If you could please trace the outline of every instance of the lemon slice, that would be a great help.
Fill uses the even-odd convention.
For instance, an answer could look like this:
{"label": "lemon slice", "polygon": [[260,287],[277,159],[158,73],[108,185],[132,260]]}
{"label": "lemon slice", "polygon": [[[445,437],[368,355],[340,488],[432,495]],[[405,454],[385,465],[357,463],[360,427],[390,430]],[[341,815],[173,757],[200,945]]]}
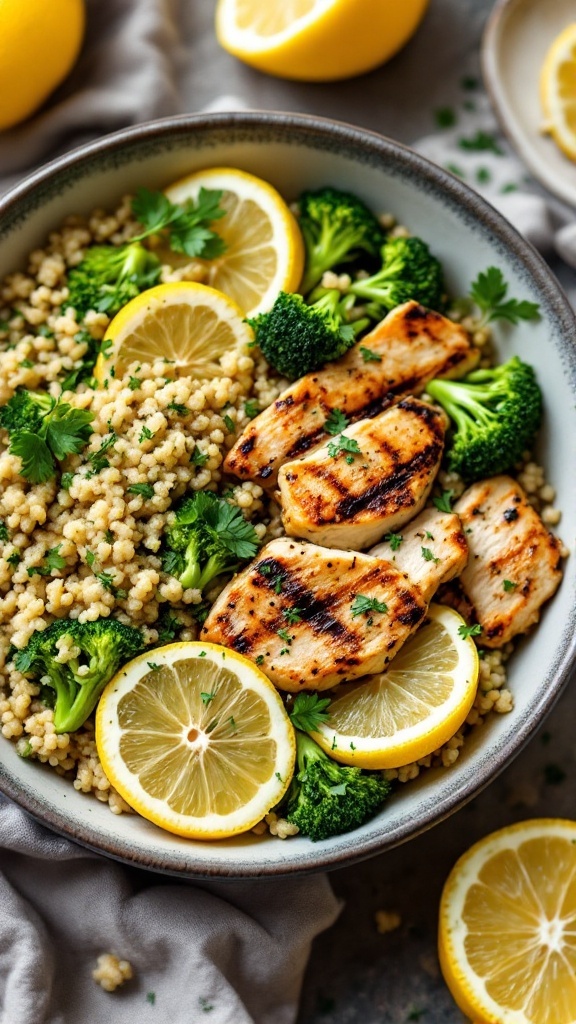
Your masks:
{"label": "lemon slice", "polygon": [[466,1017],[489,1024],[574,1024],[576,1020],[576,822],[558,819],[534,819],[499,830],[474,845],[457,862],[446,883],[441,900],[439,928],[439,950],[442,972],[454,998]]}
{"label": "lemon slice", "polygon": [[233,168],[212,168],[191,175],[176,182],[164,191],[173,203],[182,203],[191,198],[196,199],[202,187],[223,192],[220,205],[227,211],[215,224],[215,229],[226,243],[226,249],[222,256],[210,261],[207,266],[207,282],[232,298],[248,317],[269,310],[280,291],[296,291],[303,273],[304,253],[302,237],[296,220],[282,197],[270,184],[248,173]]}
{"label": "lemon slice", "polygon": [[129,805],[144,817],[170,832],[196,839],[218,839],[251,829],[283,796],[293,773],[295,753],[294,732],[275,687],[249,660],[218,645],[189,642],[171,644],[139,656],[123,668],[104,690],[96,714],[96,745],[106,775]]}
{"label": "lemon slice", "polygon": [[554,41],[548,51],[543,64],[540,77],[540,85],[541,101],[545,117],[544,130],[549,132],[557,144],[570,159],[576,160],[576,22],[566,27]]}
{"label": "lemon slice", "polygon": [[94,373],[100,384],[109,374],[113,365],[116,377],[122,377],[133,361],[152,363],[159,358],[169,361],[179,375],[207,379],[222,375],[222,369],[218,361],[223,354],[243,347],[252,341],[252,331],[244,321],[242,312],[231,299],[210,287],[192,282],[179,282],[159,285],[140,294],[120,310],[108,327]]}
{"label": "lemon slice", "polygon": [[216,31],[219,42],[226,50],[247,63],[268,73],[282,77],[306,81],[340,79],[366,72],[391,57],[412,35],[429,5],[427,0],[314,0],[220,0],[216,12]]}
{"label": "lemon slice", "polygon": [[329,710],[330,717],[312,736],[332,758],[345,764],[375,769],[395,768],[408,764],[433,752],[454,735],[467,717],[475,697],[479,670],[477,651],[472,639],[459,636],[458,629],[466,623],[452,608],[431,604],[426,621],[396,655],[387,671],[344,688],[346,692],[332,701]]}

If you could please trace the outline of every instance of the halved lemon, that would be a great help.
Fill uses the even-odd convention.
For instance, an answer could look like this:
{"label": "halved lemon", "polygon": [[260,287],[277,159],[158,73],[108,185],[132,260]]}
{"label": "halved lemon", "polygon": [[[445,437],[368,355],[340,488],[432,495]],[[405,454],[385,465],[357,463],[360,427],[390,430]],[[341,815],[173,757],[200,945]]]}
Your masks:
{"label": "halved lemon", "polygon": [[219,0],[216,13],[216,29],[219,42],[226,50],[247,63],[272,75],[305,81],[342,79],[363,73],[377,66],[392,56],[412,35],[426,11],[428,0],[288,0]]}
{"label": "halved lemon", "polygon": [[485,1024],[574,1024],[576,1020],[576,822],[562,819],[532,819],[497,831],[474,845],[457,862],[445,885],[441,900],[439,926],[439,954],[443,975],[459,1007],[470,1019]]}
{"label": "halved lemon", "polygon": [[193,282],[177,282],[159,285],[140,294],[123,307],[108,326],[94,372],[100,384],[109,374],[112,366],[116,377],[122,376],[133,361],[152,363],[159,358],[169,361],[178,374],[201,379],[209,379],[223,374],[218,359],[227,352],[242,348],[251,342],[253,337],[251,329],[244,321],[243,313],[231,299],[213,288]]}
{"label": "halved lemon", "polygon": [[258,822],[283,797],[293,774],[295,754],[294,731],[278,694],[267,678],[249,660],[223,647],[205,642],[174,643],[148,652],[128,663],[105,688],[96,713],[96,739],[99,756],[107,777],[130,806],[158,826],[186,838],[217,839],[243,832]]}
{"label": "halved lemon", "polygon": [[303,273],[304,251],[301,233],[295,218],[283,198],[270,184],[251,174],[234,168],[211,168],[189,175],[165,189],[165,194],[173,203],[184,203],[188,198],[197,199],[201,188],[223,191],[221,205],[227,213],[215,223],[215,229],[227,244],[222,256],[207,263],[207,282],[233,299],[248,317],[269,310],[280,291],[296,291]]}
{"label": "halved lemon", "polygon": [[466,624],[459,614],[447,606],[431,605],[424,623],[395,656],[387,671],[343,688],[344,693],[333,700],[329,708],[329,719],[313,734],[314,738],[332,758],[345,764],[374,769],[396,768],[408,764],[433,752],[454,735],[466,719],[475,698],[479,669],[477,648],[469,637],[462,637],[457,630]]}
{"label": "halved lemon", "polygon": [[557,144],[570,159],[576,160],[576,23],[571,23],[554,40],[546,55],[542,68],[540,78],[541,101],[545,117],[544,130],[550,133]]}

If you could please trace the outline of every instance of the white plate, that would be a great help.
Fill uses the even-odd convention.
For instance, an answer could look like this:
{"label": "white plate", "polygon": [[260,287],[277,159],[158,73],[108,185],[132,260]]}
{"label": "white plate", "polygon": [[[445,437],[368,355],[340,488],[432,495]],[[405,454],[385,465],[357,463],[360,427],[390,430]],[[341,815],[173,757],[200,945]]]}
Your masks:
{"label": "white plate", "polygon": [[482,60],[484,79],[501,126],[515,149],[536,179],[556,196],[571,206],[576,206],[576,164],[565,156],[550,137],[541,132],[542,116],[539,94],[540,70],[549,47],[558,34],[569,24],[576,21],[576,0],[501,0],[496,5],[487,24],[482,45]]}

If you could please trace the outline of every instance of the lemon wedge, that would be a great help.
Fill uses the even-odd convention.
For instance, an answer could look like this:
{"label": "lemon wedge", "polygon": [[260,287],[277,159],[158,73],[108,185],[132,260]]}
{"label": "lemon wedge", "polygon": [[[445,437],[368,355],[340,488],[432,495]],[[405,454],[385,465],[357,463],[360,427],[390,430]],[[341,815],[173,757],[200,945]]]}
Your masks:
{"label": "lemon wedge", "polygon": [[189,838],[217,839],[243,832],[258,822],[283,796],[293,775],[295,752],[294,731],[278,694],[267,678],[248,659],[217,645],[193,642],[172,644],[147,652],[127,664],[105,688],[96,711],[96,739],[99,756],[107,777],[130,806],[163,829]]}
{"label": "lemon wedge", "polygon": [[242,312],[230,298],[210,287],[193,282],[176,282],[156,286],[140,294],[123,307],[108,326],[94,373],[99,384],[109,375],[112,366],[116,377],[122,377],[132,362],[151,363],[158,359],[169,361],[178,375],[207,379],[223,375],[218,361],[221,356],[236,349],[240,350],[252,341],[252,331],[244,321]]}
{"label": "lemon wedge", "polygon": [[233,168],[211,168],[185,177],[164,190],[172,203],[184,203],[188,198],[197,199],[201,188],[222,191],[221,205],[227,213],[215,223],[215,229],[226,244],[225,253],[207,264],[207,283],[231,297],[248,317],[270,309],[280,291],[296,291],[303,273],[304,253],[302,237],[295,218],[283,198],[270,184],[249,173]]}
{"label": "lemon wedge", "polygon": [[572,160],[576,160],[576,23],[571,23],[554,40],[545,57],[540,76],[540,87],[541,101],[545,117],[544,130],[550,133],[561,150]]}
{"label": "lemon wedge", "polygon": [[216,31],[219,42],[228,52],[262,71],[281,77],[305,81],[342,79],[363,73],[381,64],[399,50],[415,31],[428,6],[427,0],[290,0],[219,0],[216,12]]}
{"label": "lemon wedge", "polygon": [[515,824],[487,836],[468,850],[457,862],[445,885],[441,899],[439,929],[439,953],[443,975],[459,1007],[468,1018],[489,1024],[573,1024],[576,1020],[576,822],[558,819],[535,819]]}
{"label": "lemon wedge", "polygon": [[396,768],[408,764],[433,752],[454,735],[467,717],[476,695],[479,666],[477,650],[472,640],[459,634],[458,629],[466,623],[454,610],[446,606],[431,605],[425,622],[396,655],[387,671],[342,688],[345,692],[333,700],[329,708],[329,718],[312,736],[332,758],[345,764],[374,769]]}

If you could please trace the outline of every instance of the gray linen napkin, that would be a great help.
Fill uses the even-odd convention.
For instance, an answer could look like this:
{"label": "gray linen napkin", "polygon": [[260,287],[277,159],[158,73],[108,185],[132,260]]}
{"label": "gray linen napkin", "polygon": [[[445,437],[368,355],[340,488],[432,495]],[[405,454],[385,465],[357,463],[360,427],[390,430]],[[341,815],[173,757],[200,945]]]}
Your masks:
{"label": "gray linen napkin", "polygon": [[[0,1024],[101,1024],[105,1021],[138,1024],[145,1022],[188,1024],[206,1020],[213,1024],[293,1024],[303,975],[313,937],[334,922],[340,908],[324,875],[274,881],[177,883],[143,872],[133,872],[51,833],[8,802],[1,801],[0,814]],[[131,962],[135,977],[113,993],[106,993],[90,976],[98,955],[109,952]]]}
{"label": "gray linen napkin", "polygon": [[90,139],[139,122],[178,112],[179,106],[176,73],[178,50],[177,14],[180,0],[86,0],[87,25],[84,43],[78,62],[70,75],[41,111],[24,123],[0,135],[0,194],[40,163]]}
{"label": "gray linen napkin", "polygon": [[[291,1024],[296,1015],[299,992],[312,938],[335,920],[340,908],[325,876],[244,883],[176,883],[122,867],[49,832],[0,798],[0,1024],[101,1024],[105,1021],[138,1024],[148,1021],[182,1024],[207,1020],[214,1024]],[[178,0],[87,0],[88,22],[86,40],[77,67],[41,113],[24,124],[0,135],[0,194],[38,164],[87,140],[135,123],[179,111],[176,72],[179,57],[177,24]],[[135,978],[110,995],[91,979],[98,955],[110,952],[133,963]],[[243,106],[236,97],[219,97],[210,105],[213,110]]]}

